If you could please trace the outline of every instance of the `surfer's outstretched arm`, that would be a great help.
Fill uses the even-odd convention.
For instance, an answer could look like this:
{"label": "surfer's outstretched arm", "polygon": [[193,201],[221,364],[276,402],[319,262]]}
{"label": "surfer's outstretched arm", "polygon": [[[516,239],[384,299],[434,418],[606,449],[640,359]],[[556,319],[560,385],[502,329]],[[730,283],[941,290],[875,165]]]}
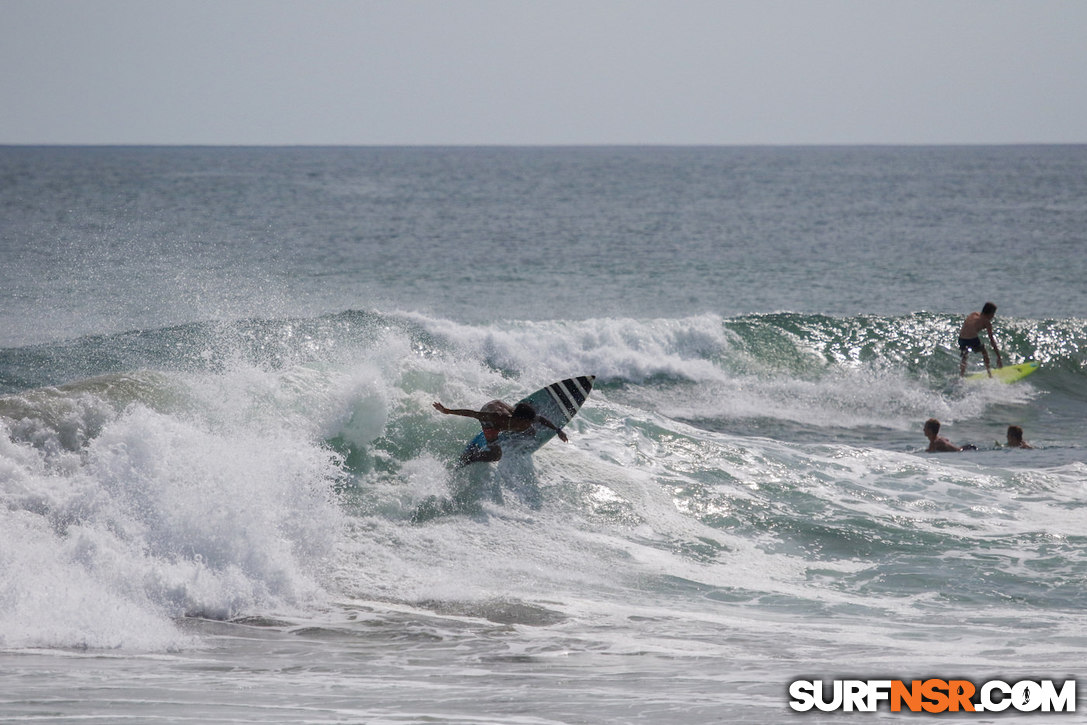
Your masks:
{"label": "surfer's outstretched arm", "polygon": [[478,411],[467,409],[449,409],[439,402],[434,402],[433,407],[441,413],[449,415],[457,415],[476,418],[478,419],[479,415]]}
{"label": "surfer's outstretched arm", "polygon": [[568,437],[564,432],[544,417],[537,415],[535,419],[546,427],[550,428],[556,432],[559,439],[564,442],[568,442]]}
{"label": "surfer's outstretched arm", "polygon": [[995,336],[991,324],[988,329],[988,335],[991,345],[996,356],[997,368],[1002,368],[1003,366],[1001,353],[997,346]]}
{"label": "surfer's outstretched arm", "polygon": [[439,402],[434,402],[433,407],[441,413],[449,415],[455,415],[473,418],[484,423],[493,424],[503,417],[489,411],[478,411],[470,409],[450,409],[446,407]]}

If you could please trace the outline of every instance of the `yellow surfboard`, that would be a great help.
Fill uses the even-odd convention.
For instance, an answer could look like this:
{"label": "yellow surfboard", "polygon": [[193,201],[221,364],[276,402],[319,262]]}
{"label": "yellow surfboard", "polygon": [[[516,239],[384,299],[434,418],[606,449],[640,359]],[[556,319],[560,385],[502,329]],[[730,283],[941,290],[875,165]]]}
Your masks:
{"label": "yellow surfboard", "polygon": [[[1039,363],[1032,361],[1014,365],[1007,365],[1001,368],[992,368],[992,379],[1007,383],[1011,383],[1020,380],[1034,372],[1039,368]],[[989,380],[989,376],[984,370],[973,374],[967,375],[965,379],[970,381]]]}

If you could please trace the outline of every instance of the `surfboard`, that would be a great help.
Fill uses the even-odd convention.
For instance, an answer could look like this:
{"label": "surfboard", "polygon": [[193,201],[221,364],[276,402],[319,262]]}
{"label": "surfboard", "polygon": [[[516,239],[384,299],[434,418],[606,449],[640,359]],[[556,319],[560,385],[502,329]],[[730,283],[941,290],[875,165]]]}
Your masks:
{"label": "surfboard", "polygon": [[[582,376],[558,381],[538,390],[519,401],[531,405],[538,414],[561,429],[576,415],[591,391],[595,380],[595,376]],[[540,424],[535,424],[523,433],[501,432],[496,442],[502,448],[503,456],[509,453],[527,455],[533,453],[557,435],[555,430]],[[467,460],[472,451],[485,449],[489,445],[481,431],[467,445],[461,457],[462,462]]]}
{"label": "surfboard", "polygon": [[[992,368],[992,380],[998,380],[1005,383],[1011,383],[1020,380],[1025,377],[1036,371],[1040,366],[1038,362],[1031,361],[1025,363],[1013,365],[1007,365],[1001,368]],[[989,376],[986,371],[982,371],[966,376],[966,380],[971,381],[977,381],[990,380]]]}

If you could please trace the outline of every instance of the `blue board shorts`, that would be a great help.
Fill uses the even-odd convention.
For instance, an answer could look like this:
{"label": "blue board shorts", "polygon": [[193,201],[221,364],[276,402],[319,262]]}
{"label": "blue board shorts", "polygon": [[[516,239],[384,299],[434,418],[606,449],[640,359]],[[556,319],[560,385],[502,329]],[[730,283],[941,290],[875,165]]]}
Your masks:
{"label": "blue board shorts", "polygon": [[959,337],[959,345],[960,351],[965,352],[969,349],[975,351],[980,351],[984,348],[979,337],[970,338],[968,339]]}

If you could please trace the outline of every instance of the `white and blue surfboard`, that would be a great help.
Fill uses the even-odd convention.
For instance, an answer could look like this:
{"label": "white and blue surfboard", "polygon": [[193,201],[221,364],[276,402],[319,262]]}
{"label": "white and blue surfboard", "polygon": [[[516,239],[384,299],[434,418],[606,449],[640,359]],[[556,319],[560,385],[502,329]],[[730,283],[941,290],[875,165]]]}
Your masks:
{"label": "white and blue surfboard", "polygon": [[[530,404],[537,414],[561,429],[575,416],[592,390],[595,376],[580,376],[553,383],[536,391],[518,402]],[[555,430],[540,424],[534,424],[525,433],[501,432],[496,441],[505,454],[514,453],[525,455],[533,453],[557,435]],[[462,456],[463,461],[474,451],[482,450],[490,446],[481,432],[468,443]]]}

